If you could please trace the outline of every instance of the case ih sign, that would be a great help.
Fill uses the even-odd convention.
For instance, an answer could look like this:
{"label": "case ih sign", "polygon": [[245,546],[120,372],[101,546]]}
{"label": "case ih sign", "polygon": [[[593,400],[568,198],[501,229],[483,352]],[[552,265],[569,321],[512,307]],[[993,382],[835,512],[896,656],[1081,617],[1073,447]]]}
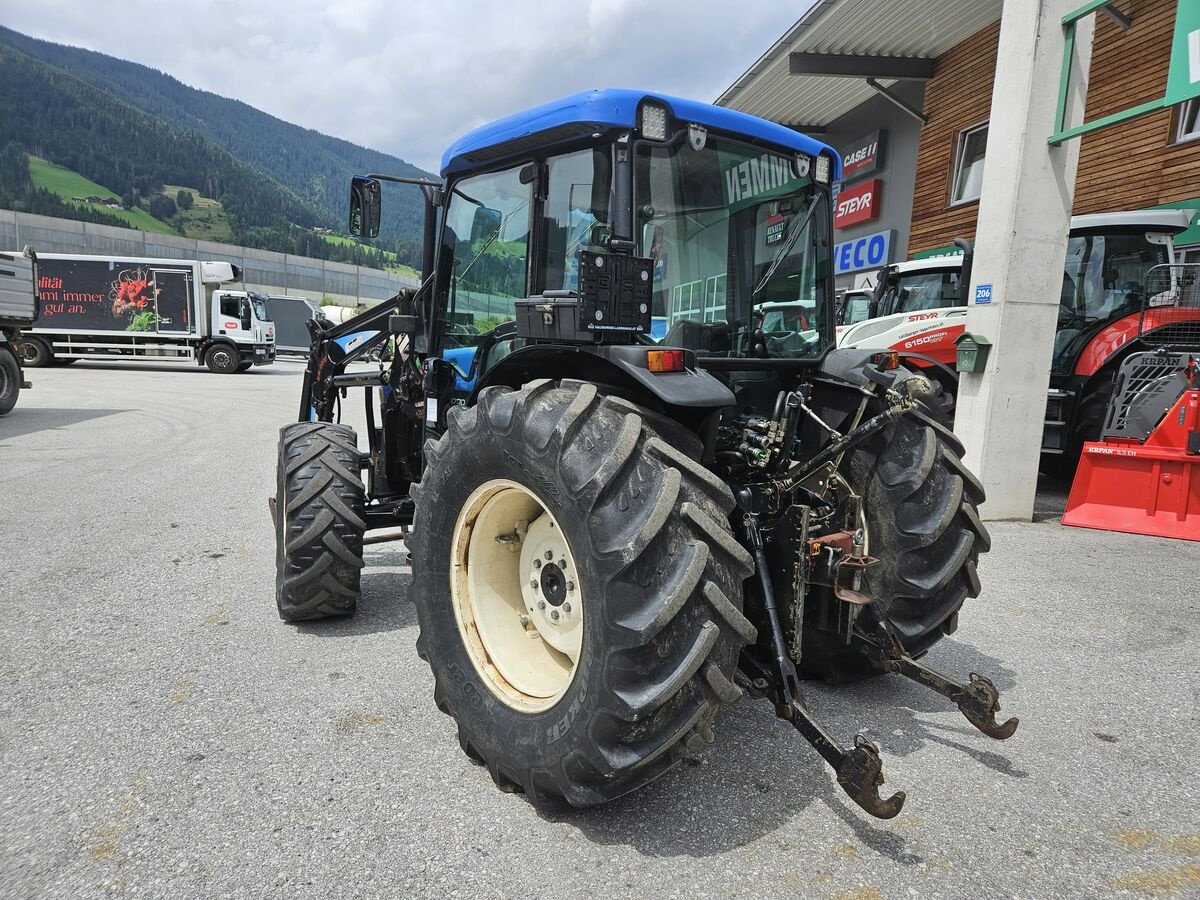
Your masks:
{"label": "case ih sign", "polygon": [[843,153],[843,182],[847,182],[882,168],[883,154],[886,135],[886,130],[879,130],[860,139]]}
{"label": "case ih sign", "polygon": [[835,203],[834,227],[839,230],[858,224],[875,220],[878,216],[882,183],[880,179],[873,179],[849,188],[842,188],[838,194]]}

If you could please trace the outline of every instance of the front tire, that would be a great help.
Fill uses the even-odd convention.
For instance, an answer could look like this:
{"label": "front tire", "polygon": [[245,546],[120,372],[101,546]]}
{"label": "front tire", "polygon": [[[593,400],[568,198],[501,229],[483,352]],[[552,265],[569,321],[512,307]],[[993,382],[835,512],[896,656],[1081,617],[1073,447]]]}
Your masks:
{"label": "front tire", "polygon": [[[918,657],[957,627],[958,612],[967,598],[979,596],[978,557],[990,548],[990,538],[976,507],[985,500],[982,485],[962,464],[963,446],[952,432],[920,413],[904,416],[851,454],[843,472],[853,490],[862,495],[869,554],[880,561],[864,571],[865,593],[874,598],[873,606],[889,624],[909,656]],[[881,672],[863,653],[828,634],[815,631],[806,635],[802,667],[809,673],[836,682],[873,676]]]}
{"label": "front tire", "polygon": [[205,354],[205,364],[210,371],[220,374],[232,374],[238,371],[239,359],[238,352],[227,344],[218,343],[210,347]]}
{"label": "front tire", "polygon": [[18,399],[22,380],[21,369],[15,354],[9,345],[0,345],[0,415],[5,415],[13,409]]}
{"label": "front tire", "polygon": [[288,622],[354,614],[360,589],[360,571],[363,566],[363,549],[365,486],[358,476],[360,459],[354,430],[346,426],[320,422],[304,422],[287,425],[280,431],[276,500],[274,510],[277,541],[276,599],[279,616]]}
{"label": "front tire", "polygon": [[[413,596],[419,616],[418,652],[434,670],[436,705],[456,721],[462,750],[486,766],[500,788],[525,792],[534,804],[594,805],[618,797],[661,776],[686,752],[696,752],[713,739],[712,723],[719,708],[740,696],[732,678],[741,646],[755,638],[755,629],[742,613],[742,582],[751,570],[751,558],[733,537],[727,520],[734,499],[725,485],[693,459],[699,444],[630,402],[601,395],[591,383],[542,381],[517,391],[499,386],[483,390],[476,407],[453,410],[444,437],[427,445],[423,480],[412,489],[416,507],[412,539]],[[570,645],[543,617],[565,597],[577,596],[582,622]],[[574,586],[565,596],[539,574],[561,562]],[[559,670],[536,662],[558,649]]]}

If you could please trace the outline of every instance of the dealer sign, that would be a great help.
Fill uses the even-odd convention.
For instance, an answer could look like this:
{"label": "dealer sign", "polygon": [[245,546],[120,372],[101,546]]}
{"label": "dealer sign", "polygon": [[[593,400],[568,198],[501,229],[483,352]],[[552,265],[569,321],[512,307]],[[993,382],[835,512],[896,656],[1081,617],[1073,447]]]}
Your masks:
{"label": "dealer sign", "polygon": [[841,229],[878,219],[882,181],[878,179],[872,179],[849,188],[843,187],[838,194],[835,202],[834,225],[835,229]]}
{"label": "dealer sign", "polygon": [[843,167],[842,180],[846,182],[880,169],[883,164],[884,147],[886,136],[886,130],[878,130],[858,140],[842,154]]}

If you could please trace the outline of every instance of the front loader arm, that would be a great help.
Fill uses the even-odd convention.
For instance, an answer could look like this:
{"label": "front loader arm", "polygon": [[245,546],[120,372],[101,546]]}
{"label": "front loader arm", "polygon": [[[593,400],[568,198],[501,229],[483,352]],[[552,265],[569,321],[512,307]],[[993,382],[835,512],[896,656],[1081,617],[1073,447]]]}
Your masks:
{"label": "front loader arm", "polygon": [[[409,312],[414,306],[418,295],[425,289],[425,285],[416,290],[405,289],[383,302],[331,328],[312,318],[307,323],[312,341],[303,386],[298,421],[332,421],[339,387],[360,386],[367,383],[361,376],[346,376],[345,370],[348,365],[386,342],[391,335],[389,319],[392,315]],[[378,383],[378,378],[372,375],[373,383]]]}

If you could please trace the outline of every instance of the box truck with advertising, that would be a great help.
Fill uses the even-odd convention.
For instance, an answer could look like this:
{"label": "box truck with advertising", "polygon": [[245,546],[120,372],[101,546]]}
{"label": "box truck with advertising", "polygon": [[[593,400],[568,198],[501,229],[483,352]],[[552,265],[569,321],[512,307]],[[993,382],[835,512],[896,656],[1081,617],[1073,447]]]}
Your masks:
{"label": "box truck with advertising", "polygon": [[38,255],[38,322],[21,338],[25,365],[35,367],[86,359],[120,360],[125,359],[192,359],[219,374],[239,372],[275,361],[275,334],[265,293],[227,290],[221,286],[241,280],[240,268],[228,262],[55,254]]}
{"label": "box truck with advertising", "polygon": [[33,324],[37,313],[36,291],[37,265],[36,258],[30,248],[21,253],[0,253],[0,416],[9,413],[16,404],[21,389],[31,387],[24,379],[18,347],[24,329]]}

